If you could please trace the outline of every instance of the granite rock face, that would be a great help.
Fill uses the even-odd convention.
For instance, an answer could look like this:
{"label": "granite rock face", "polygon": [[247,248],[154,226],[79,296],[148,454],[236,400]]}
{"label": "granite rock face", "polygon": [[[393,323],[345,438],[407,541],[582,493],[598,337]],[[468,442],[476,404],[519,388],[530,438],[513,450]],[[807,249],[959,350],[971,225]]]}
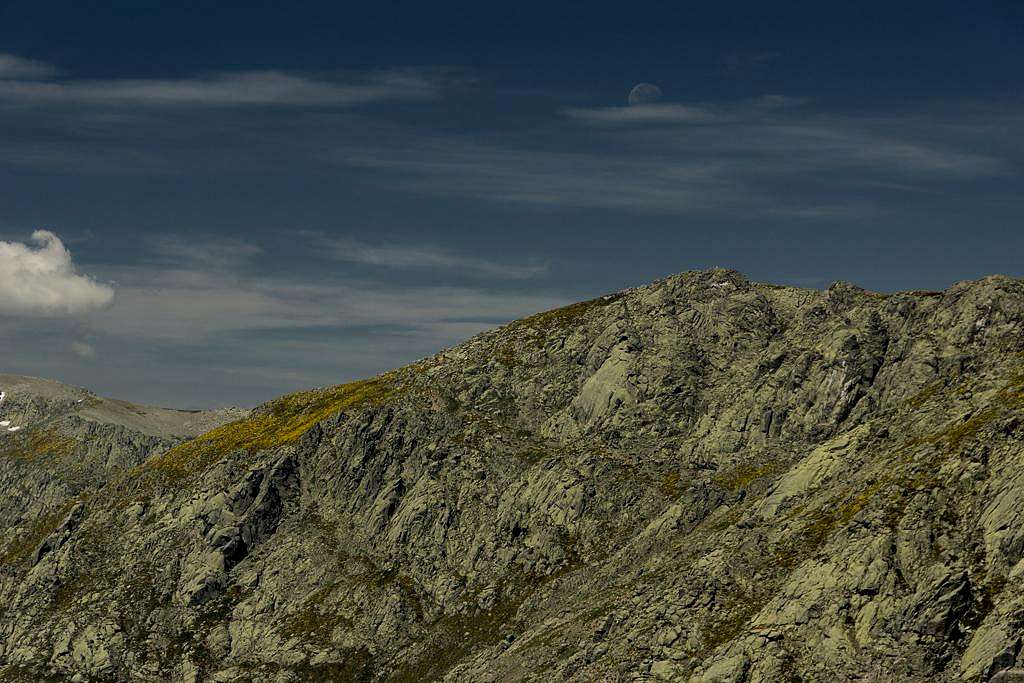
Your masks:
{"label": "granite rock face", "polygon": [[694,272],[521,320],[378,378],[281,397],[253,411],[192,415],[156,412],[0,375],[0,418],[23,428],[0,437],[0,665],[4,680],[223,681],[550,681],[1012,681],[1022,678],[1024,617],[1024,282],[1000,277],[961,283],[944,292],[873,293],[841,283],[822,292],[752,283],[733,271]]}

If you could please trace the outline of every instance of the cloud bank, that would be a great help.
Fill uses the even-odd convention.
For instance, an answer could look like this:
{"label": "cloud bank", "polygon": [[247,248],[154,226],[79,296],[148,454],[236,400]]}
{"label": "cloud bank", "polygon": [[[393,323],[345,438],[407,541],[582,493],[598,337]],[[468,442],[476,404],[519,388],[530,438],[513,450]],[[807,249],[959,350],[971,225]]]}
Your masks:
{"label": "cloud bank", "polygon": [[114,289],[76,272],[71,255],[59,238],[52,232],[40,230],[33,233],[32,240],[37,246],[14,242],[0,242],[0,314],[29,315],[77,315],[105,307],[113,301]]}

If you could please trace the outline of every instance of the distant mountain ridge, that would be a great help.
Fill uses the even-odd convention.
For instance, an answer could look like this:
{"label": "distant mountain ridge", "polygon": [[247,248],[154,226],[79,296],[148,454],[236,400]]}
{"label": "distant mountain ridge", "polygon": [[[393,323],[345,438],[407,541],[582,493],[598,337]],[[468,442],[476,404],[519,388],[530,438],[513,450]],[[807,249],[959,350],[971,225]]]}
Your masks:
{"label": "distant mountain ridge", "polygon": [[134,406],[47,381],[0,375],[0,418],[22,429],[0,435],[0,676],[3,680],[226,681],[552,681],[1012,681],[1024,674],[1024,283],[999,275],[956,285],[943,292],[874,293],[841,282],[822,292],[750,282],[735,271],[717,269],[676,275],[648,285],[525,318],[377,378],[285,396],[250,411],[184,412]]}

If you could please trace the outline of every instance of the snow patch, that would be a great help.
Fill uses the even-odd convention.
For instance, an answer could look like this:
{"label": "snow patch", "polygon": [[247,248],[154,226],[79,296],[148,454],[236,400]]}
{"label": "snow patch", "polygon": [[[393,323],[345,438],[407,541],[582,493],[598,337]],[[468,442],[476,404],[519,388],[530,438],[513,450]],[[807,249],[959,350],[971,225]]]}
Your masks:
{"label": "snow patch", "polygon": [[[0,429],[6,428],[7,432],[15,432],[20,430],[22,428],[19,426],[11,426],[11,420],[0,420]],[[0,404],[3,403],[7,396],[6,392],[0,390]]]}

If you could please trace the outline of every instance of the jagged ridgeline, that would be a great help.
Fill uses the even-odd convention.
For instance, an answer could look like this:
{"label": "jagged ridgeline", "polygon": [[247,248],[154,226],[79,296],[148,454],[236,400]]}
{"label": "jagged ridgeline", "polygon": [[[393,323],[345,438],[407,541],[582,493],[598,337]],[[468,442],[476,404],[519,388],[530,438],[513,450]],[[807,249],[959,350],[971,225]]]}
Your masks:
{"label": "jagged ridgeline", "polygon": [[879,294],[842,284],[818,291],[751,283],[733,271],[694,272],[514,322],[424,360],[369,380],[287,396],[250,411],[187,413],[134,406],[41,380],[0,376],[0,418],[21,429],[0,433],[0,674],[2,680],[151,681],[958,681],[1021,680],[1024,595],[1024,282],[999,276],[958,284],[946,291]]}

